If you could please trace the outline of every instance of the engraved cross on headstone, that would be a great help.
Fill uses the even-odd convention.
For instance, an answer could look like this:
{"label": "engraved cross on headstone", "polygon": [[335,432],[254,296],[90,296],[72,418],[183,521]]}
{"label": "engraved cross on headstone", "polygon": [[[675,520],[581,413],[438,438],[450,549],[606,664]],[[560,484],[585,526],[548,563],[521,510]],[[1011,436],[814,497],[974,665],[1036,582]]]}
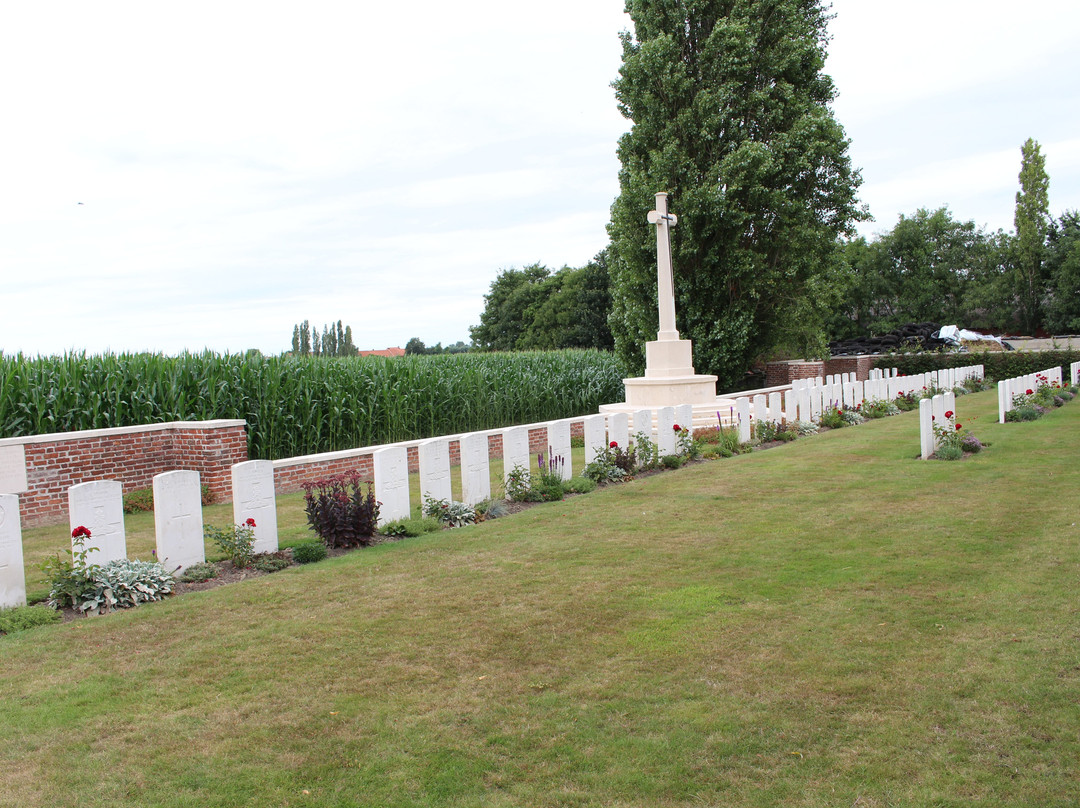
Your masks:
{"label": "engraved cross on headstone", "polygon": [[667,211],[667,193],[661,192],[655,195],[656,209],[648,213],[648,222],[657,226],[657,277],[659,320],[658,340],[664,341],[680,339],[675,323],[675,313],[674,290],[669,229],[677,224],[677,217]]}

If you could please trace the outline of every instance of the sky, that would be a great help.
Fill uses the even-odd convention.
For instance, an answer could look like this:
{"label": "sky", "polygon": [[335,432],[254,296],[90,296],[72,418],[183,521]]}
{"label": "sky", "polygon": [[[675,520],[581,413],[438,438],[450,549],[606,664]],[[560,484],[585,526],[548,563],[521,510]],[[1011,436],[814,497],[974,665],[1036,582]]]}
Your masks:
{"label": "sky", "polygon": [[[492,281],[502,269],[533,264],[581,266],[606,246],[610,205],[618,193],[616,144],[630,124],[619,115],[611,87],[622,61],[618,32],[632,27],[621,0],[555,0],[529,5],[496,0],[415,1],[409,4],[308,0],[304,4],[217,0],[178,4],[61,0],[49,3],[5,3],[0,16],[0,335],[0,352],[39,355],[78,352],[286,351],[296,324],[344,321],[360,349],[402,346],[413,336],[430,344],[468,341]],[[1012,230],[1021,145],[1030,136],[1040,142],[1049,174],[1051,215],[1080,207],[1080,105],[1074,79],[1080,72],[1080,4],[1072,0],[909,0],[902,4],[857,0],[834,0],[827,71],[838,87],[834,113],[851,140],[849,154],[863,176],[860,197],[875,218],[858,229],[867,237],[893,228],[899,216],[947,205],[955,218],[993,230]]]}

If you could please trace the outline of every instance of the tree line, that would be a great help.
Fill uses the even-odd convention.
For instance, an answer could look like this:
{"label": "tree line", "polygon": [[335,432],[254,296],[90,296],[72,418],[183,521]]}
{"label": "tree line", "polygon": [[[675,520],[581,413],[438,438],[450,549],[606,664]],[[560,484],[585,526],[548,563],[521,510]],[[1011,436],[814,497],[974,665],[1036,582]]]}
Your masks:
{"label": "tree line", "polygon": [[344,326],[340,319],[335,323],[324,325],[321,333],[305,319],[303,322],[294,326],[291,345],[293,355],[304,356],[348,357],[358,355],[358,350],[354,344],[351,326]]}

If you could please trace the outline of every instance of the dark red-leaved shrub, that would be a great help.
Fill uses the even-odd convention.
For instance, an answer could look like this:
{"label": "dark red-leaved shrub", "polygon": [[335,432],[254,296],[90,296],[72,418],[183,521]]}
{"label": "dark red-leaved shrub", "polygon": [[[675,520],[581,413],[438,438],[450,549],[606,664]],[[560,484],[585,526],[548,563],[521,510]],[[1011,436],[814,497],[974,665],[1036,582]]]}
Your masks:
{"label": "dark red-leaved shrub", "polygon": [[379,512],[379,504],[375,499],[370,481],[365,490],[358,473],[351,472],[304,483],[305,497],[305,507],[309,526],[329,548],[345,548],[371,545],[377,527]]}

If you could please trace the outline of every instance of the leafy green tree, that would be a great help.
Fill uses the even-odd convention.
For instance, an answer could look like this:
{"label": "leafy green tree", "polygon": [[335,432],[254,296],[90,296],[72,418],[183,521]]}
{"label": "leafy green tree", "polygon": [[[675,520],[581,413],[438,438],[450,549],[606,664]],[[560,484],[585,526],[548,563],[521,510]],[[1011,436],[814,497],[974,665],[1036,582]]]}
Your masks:
{"label": "leafy green tree", "polygon": [[516,345],[520,349],[593,348],[610,351],[613,343],[607,320],[611,307],[611,302],[605,254],[602,252],[587,265],[579,269],[565,267],[542,282],[526,315],[527,327]]}
{"label": "leafy green tree", "polygon": [[407,355],[422,355],[428,353],[424,342],[417,337],[412,337],[407,342],[404,349]]}
{"label": "leafy green tree", "polygon": [[1019,309],[1021,328],[1032,334],[1042,323],[1042,299],[1045,293],[1046,277],[1043,265],[1049,221],[1048,200],[1049,177],[1045,169],[1045,157],[1041,154],[1039,142],[1029,138],[1021,147],[1022,161],[1019,177],[1020,189],[1017,193],[1014,221],[1016,230],[1015,286]]}
{"label": "leafy green tree", "polygon": [[302,355],[309,355],[311,352],[311,344],[312,346],[311,334],[309,322],[305,319],[300,326],[300,348],[299,353]]}
{"label": "leafy green tree", "polygon": [[293,333],[291,342],[292,352],[295,355],[299,355],[301,343],[300,336],[300,330],[299,325],[294,325]]}
{"label": "leafy green tree", "polygon": [[613,205],[609,231],[612,241],[611,276],[613,307],[610,324],[617,353],[634,373],[643,369],[643,343],[655,338],[657,327],[655,234],[645,220],[658,190],[671,193],[670,208],[680,219],[672,233],[678,327],[683,337],[694,339],[696,369],[719,375],[722,387],[737,382],[755,356],[786,346],[800,353],[822,350],[825,317],[834,299],[834,280],[839,268],[839,235],[850,233],[852,223],[865,216],[855,201],[860,175],[851,167],[847,140],[830,107],[836,93],[831,79],[823,73],[829,16],[822,0],[627,0],[635,32],[622,34],[623,64],[614,85],[620,110],[634,125],[619,141],[621,193]]}
{"label": "leafy green tree", "polygon": [[829,326],[834,339],[890,331],[905,323],[930,321],[971,327],[996,328],[1012,317],[1011,296],[1003,283],[1010,253],[1006,234],[989,235],[972,221],[961,222],[953,218],[946,206],[933,211],[921,209],[911,216],[901,215],[893,229],[868,242],[861,237],[843,245],[844,267],[839,276],[840,303]]}
{"label": "leafy green tree", "polygon": [[1051,224],[1048,233],[1048,248],[1046,258],[1046,265],[1051,281],[1051,294],[1047,310],[1047,326],[1055,334],[1080,334],[1080,211],[1067,211],[1056,221]]}
{"label": "leafy green tree", "polygon": [[501,271],[491,285],[489,293],[485,297],[485,307],[479,325],[470,327],[472,342],[480,350],[510,351],[518,348],[518,342],[527,327],[526,313],[542,293],[539,287],[550,275],[550,271],[541,264],[533,264],[520,269],[512,268]]}

